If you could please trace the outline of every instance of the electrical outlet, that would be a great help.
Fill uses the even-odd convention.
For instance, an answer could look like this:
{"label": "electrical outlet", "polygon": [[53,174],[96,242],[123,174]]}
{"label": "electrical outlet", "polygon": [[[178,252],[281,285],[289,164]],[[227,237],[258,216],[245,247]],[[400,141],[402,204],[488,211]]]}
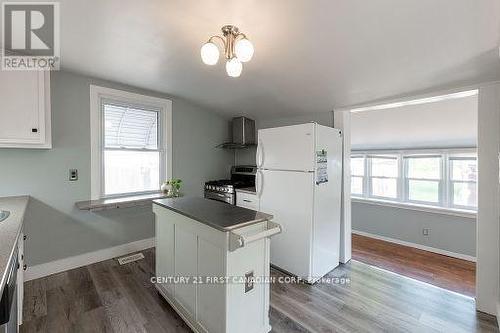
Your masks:
{"label": "electrical outlet", "polygon": [[430,232],[430,229],[428,228],[423,228],[422,230],[422,234],[425,236],[429,236]]}
{"label": "electrical outlet", "polygon": [[245,274],[245,293],[249,292],[249,291],[253,290],[254,286],[254,273],[255,272],[251,271]]}
{"label": "electrical outlet", "polygon": [[69,172],[69,181],[77,181],[78,179],[78,170],[76,169],[70,169]]}

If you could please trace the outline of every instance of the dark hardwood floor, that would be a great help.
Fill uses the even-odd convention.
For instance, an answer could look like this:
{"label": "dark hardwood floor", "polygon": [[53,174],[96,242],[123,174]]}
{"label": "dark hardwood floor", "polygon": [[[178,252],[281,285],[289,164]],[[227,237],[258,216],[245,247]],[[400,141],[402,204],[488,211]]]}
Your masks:
{"label": "dark hardwood floor", "polygon": [[475,297],[475,282],[476,266],[474,262],[454,258],[418,249],[358,235],[352,234],[352,258],[358,261],[375,266],[443,288],[463,294],[471,297]]}
{"label": "dark hardwood floor", "polygon": [[[339,277],[346,279],[345,283],[318,283],[313,286],[305,284],[273,284],[271,288],[271,306],[270,317],[274,333],[297,332],[498,332],[495,317],[475,312],[473,299],[453,293],[352,260],[350,264],[342,265],[327,276],[332,278]],[[144,251],[146,259],[120,266],[114,259],[27,282],[25,286],[24,323],[21,327],[22,332],[191,332],[181,319],[157,293],[150,281],[154,265],[154,250]],[[272,274],[277,277],[286,275],[273,269]]]}

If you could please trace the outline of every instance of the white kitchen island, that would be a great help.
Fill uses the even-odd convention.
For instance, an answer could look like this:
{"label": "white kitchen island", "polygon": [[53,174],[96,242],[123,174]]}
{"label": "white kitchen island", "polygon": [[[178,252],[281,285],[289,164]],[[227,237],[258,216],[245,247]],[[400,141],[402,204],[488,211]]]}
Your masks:
{"label": "white kitchen island", "polygon": [[269,316],[270,237],[282,231],[280,226],[272,222],[272,216],[267,214],[207,199],[186,197],[173,199],[162,199],[153,201],[153,211],[155,215],[156,249],[156,288],[195,332],[226,333],[264,333],[270,331]]}

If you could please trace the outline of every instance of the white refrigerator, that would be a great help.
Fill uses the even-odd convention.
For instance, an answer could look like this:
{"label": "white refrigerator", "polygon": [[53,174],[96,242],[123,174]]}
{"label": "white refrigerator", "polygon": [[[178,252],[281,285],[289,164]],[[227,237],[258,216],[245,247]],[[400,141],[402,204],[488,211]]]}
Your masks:
{"label": "white refrigerator", "polygon": [[342,166],[342,135],[340,130],[312,123],[304,124],[259,130],[256,160],[258,169],[256,177],[256,191],[260,201],[260,210],[274,215],[274,221],[282,225],[282,233],[274,237],[271,243],[271,264],[294,275],[313,283],[339,265],[340,240],[341,194]]}

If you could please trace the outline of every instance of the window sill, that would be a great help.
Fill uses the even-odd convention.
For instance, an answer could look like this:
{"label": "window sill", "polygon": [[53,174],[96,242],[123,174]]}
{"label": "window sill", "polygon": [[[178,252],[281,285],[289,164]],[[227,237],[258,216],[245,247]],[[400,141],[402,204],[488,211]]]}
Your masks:
{"label": "window sill", "polygon": [[148,205],[154,200],[157,199],[167,198],[170,197],[163,192],[159,191],[158,192],[139,195],[135,195],[125,196],[114,198],[108,198],[95,200],[81,201],[75,203],[76,207],[81,210],[96,211],[112,209],[125,208]]}
{"label": "window sill", "polygon": [[421,205],[409,203],[402,203],[383,200],[352,197],[351,200],[353,202],[363,203],[382,206],[425,212],[438,214],[455,216],[473,219],[476,219],[477,215],[475,211],[466,210],[449,208],[429,206],[425,205]]}

